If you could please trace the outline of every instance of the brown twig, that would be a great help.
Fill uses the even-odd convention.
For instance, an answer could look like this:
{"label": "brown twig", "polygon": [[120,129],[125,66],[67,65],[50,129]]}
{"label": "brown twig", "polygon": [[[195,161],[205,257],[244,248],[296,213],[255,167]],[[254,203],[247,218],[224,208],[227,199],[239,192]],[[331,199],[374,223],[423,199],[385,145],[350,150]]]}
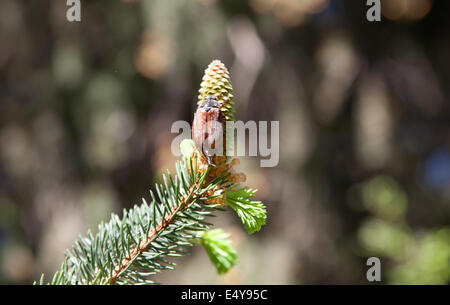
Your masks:
{"label": "brown twig", "polygon": [[123,259],[120,265],[115,267],[111,276],[107,281],[110,285],[115,284],[122,272],[123,272],[129,267],[131,262],[139,255],[146,251],[155,237],[170,224],[175,220],[177,216],[176,211],[181,211],[187,206],[191,203],[194,197],[192,196],[195,191],[199,186],[199,182],[191,186],[188,193],[180,199],[179,205],[173,207],[170,213],[165,216],[161,223],[159,223],[153,230],[152,228],[146,238],[141,241],[139,245],[134,247],[130,254]]}

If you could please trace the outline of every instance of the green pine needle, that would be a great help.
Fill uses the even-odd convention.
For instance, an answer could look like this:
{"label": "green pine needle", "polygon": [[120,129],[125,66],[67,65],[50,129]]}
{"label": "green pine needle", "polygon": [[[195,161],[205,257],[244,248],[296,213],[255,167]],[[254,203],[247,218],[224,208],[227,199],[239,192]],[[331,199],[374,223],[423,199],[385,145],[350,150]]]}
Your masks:
{"label": "green pine needle", "polygon": [[201,242],[211,261],[217,270],[218,274],[222,274],[225,273],[236,264],[237,258],[236,252],[231,246],[231,242],[228,238],[229,234],[224,232],[221,228],[208,231],[204,232],[201,236]]}
{"label": "green pine needle", "polygon": [[266,209],[264,205],[259,201],[250,200],[249,198],[253,197],[256,191],[247,187],[243,187],[243,188],[235,190],[231,190],[227,191],[226,196],[226,201],[229,206],[236,212],[238,216],[241,220],[248,233],[251,234],[260,230],[262,225],[266,224]]}

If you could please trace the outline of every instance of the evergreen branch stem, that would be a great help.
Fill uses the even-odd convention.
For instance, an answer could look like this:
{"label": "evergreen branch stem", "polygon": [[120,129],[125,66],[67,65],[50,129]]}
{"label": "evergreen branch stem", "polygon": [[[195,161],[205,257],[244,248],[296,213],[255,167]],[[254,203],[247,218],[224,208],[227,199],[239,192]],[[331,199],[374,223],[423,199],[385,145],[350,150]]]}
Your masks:
{"label": "evergreen branch stem", "polygon": [[135,246],[134,248],[127,257],[123,258],[121,264],[115,267],[113,273],[110,278],[105,281],[110,285],[114,285],[117,280],[123,272],[125,272],[137,257],[147,250],[151,243],[165,228],[175,220],[179,212],[185,208],[195,199],[194,195],[202,187],[210,169],[209,166],[206,171],[199,180],[199,181],[192,185],[189,190],[187,196],[186,195],[181,198],[178,205],[174,206],[171,212],[167,214],[164,218],[155,228],[150,230],[146,238],[141,241],[139,245]]}

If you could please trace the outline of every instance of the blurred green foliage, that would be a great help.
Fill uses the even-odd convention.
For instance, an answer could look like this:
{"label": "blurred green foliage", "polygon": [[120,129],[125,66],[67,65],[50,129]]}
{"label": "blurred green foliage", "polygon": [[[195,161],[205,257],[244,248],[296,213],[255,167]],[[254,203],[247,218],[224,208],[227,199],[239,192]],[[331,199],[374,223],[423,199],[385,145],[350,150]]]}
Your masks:
{"label": "blurred green foliage", "polygon": [[450,227],[444,227],[436,229],[414,229],[409,226],[404,217],[407,210],[407,196],[392,177],[385,176],[377,176],[365,184],[362,189],[362,195],[366,208],[374,215],[361,226],[358,232],[359,239],[366,252],[371,255],[377,255],[392,260],[394,265],[388,274],[389,282],[395,284],[447,284],[450,280]]}

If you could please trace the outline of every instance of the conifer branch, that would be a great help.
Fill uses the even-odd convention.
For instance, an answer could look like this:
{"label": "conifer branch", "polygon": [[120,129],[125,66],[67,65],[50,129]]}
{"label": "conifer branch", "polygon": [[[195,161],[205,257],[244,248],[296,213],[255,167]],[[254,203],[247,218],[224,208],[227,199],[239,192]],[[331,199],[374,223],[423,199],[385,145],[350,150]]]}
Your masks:
{"label": "conifer branch", "polygon": [[178,212],[182,211],[195,199],[193,195],[200,189],[204,182],[204,180],[209,171],[209,166],[208,169],[203,176],[201,180],[197,182],[193,185],[190,188],[187,196],[183,196],[178,204],[172,208],[172,211],[166,215],[162,221],[153,229],[149,233],[147,237],[141,241],[139,245],[134,248],[131,252],[131,254],[123,259],[121,264],[115,267],[113,273],[111,277],[107,282],[111,285],[115,284],[118,278],[133,262],[135,258],[145,252],[150,245],[153,240],[170,224],[176,219]]}
{"label": "conifer branch", "polygon": [[[184,248],[199,243],[203,245],[211,261],[219,273],[224,273],[236,263],[236,253],[227,239],[228,234],[220,230],[207,231],[211,225],[205,218],[213,216],[215,211],[224,211],[224,207],[228,205],[235,211],[249,233],[259,230],[266,220],[266,211],[264,205],[258,201],[250,200],[256,191],[239,185],[245,180],[245,175],[234,172],[233,167],[238,161],[226,156],[214,156],[215,167],[207,164],[195,147],[193,140],[185,140],[179,145],[184,157],[176,165],[176,173],[173,177],[169,172],[163,176],[163,184],[156,184],[156,195],[150,190],[152,201],[148,204],[144,198],[141,205],[123,211],[122,217],[112,213],[110,221],[98,225],[98,231],[95,235],[89,230],[86,237],[80,236],[70,251],[66,252],[65,260],[49,284],[78,284],[101,285],[124,284],[152,284],[151,275],[167,269],[173,269],[175,265],[168,259],[185,254]],[[234,118],[233,95],[228,71],[222,63],[216,60],[211,63],[206,70],[201,87],[199,99],[203,99],[205,95],[215,95],[228,121]],[[45,283],[44,274],[39,281],[41,285]]]}

